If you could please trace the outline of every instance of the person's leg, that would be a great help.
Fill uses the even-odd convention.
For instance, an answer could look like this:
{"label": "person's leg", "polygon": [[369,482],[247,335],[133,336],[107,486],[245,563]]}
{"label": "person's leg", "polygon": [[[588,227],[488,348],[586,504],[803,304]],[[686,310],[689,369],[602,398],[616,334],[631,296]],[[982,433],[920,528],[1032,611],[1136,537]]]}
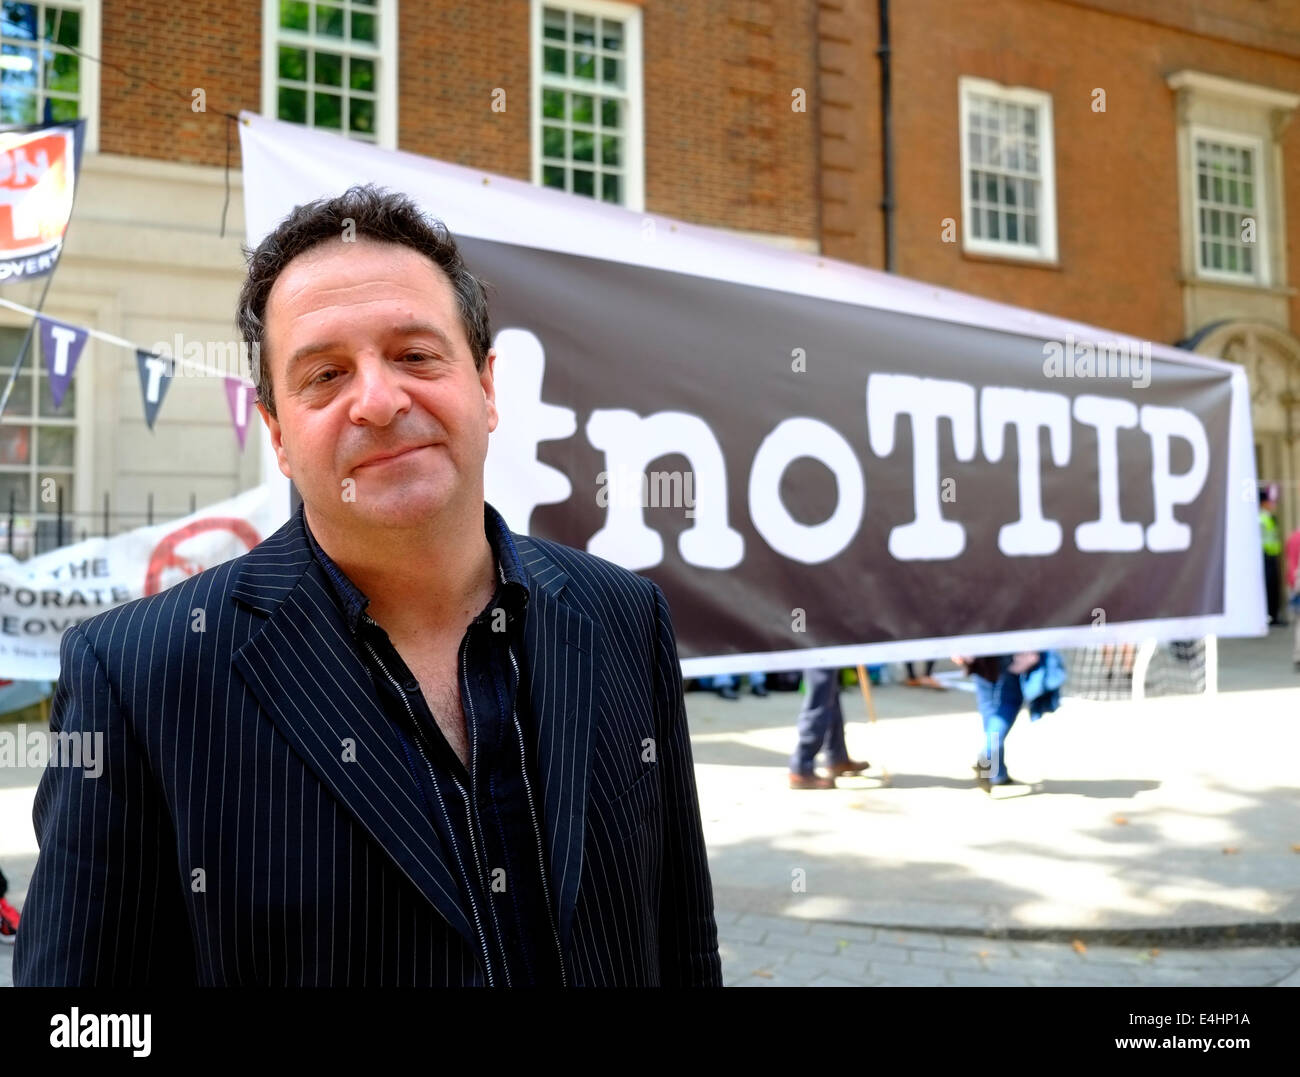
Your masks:
{"label": "person's leg", "polygon": [[814,775],[815,758],[827,735],[827,726],[831,721],[833,713],[838,712],[838,669],[812,669],[804,672],[806,695],[797,720],[797,746],[790,760],[790,772],[807,777]]}
{"label": "person's leg", "polygon": [[767,696],[766,680],[766,676],[765,672],[756,672],[748,674],[748,678],[751,692],[757,696]]}
{"label": "person's leg", "polygon": [[738,693],[735,687],[735,676],[728,674],[716,675],[711,678],[711,689],[724,698],[737,699]]}
{"label": "person's leg", "polygon": [[1279,624],[1279,574],[1278,570],[1279,560],[1278,556],[1264,554],[1264,572],[1266,592],[1266,604],[1270,624]]}
{"label": "person's leg", "polygon": [[1018,675],[1005,673],[994,683],[976,675],[971,675],[976,691],[976,697],[984,732],[984,750],[979,765],[981,776],[986,778],[991,785],[1004,784],[1009,778],[1005,760],[1005,741],[1023,702]]}

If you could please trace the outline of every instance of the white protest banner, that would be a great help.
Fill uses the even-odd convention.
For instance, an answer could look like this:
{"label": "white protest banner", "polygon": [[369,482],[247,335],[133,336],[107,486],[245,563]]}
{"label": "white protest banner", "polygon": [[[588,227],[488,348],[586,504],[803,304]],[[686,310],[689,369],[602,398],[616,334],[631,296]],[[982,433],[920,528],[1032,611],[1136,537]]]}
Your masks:
{"label": "white protest banner", "polygon": [[261,486],[175,521],[141,528],[110,538],[92,538],[22,561],[0,553],[0,678],[24,680],[55,680],[59,671],[59,647],[63,633],[72,626],[110,608],[163,590],[184,578],[245,553],[283,523],[272,510],[273,500],[269,487]]}

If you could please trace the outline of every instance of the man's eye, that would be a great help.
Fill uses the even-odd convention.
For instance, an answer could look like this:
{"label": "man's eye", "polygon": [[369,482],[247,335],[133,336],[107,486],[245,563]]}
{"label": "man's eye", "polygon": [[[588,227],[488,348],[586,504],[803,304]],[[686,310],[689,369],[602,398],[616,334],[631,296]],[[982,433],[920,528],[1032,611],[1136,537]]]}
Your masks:
{"label": "man's eye", "polygon": [[401,356],[402,361],[423,362],[428,361],[431,357],[423,353],[407,353]]}
{"label": "man's eye", "polygon": [[323,383],[324,381],[329,380],[329,376],[339,373],[336,370],[328,369],[320,372],[311,380],[313,384]]}

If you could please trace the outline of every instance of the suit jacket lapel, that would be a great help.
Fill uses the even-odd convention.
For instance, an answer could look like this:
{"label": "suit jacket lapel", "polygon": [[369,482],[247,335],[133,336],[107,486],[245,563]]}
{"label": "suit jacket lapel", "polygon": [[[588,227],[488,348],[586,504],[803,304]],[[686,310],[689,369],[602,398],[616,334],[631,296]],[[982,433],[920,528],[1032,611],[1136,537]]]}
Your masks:
{"label": "suit jacket lapel", "polygon": [[597,624],[561,597],[568,577],[537,543],[515,533],[513,539],[530,580],[525,637],[531,716],[536,738],[539,783],[543,792],[550,876],[554,890],[562,947],[568,948],[581,873],[596,705],[596,677],[602,640]]}
{"label": "suit jacket lapel", "polygon": [[285,526],[248,554],[232,595],[268,616],[264,628],[237,652],[232,662],[279,730],[311,770],[477,953],[480,944],[461,904],[458,878],[451,868],[405,758],[401,743],[377,696],[368,671],[356,653],[325,574],[310,552],[299,509]]}

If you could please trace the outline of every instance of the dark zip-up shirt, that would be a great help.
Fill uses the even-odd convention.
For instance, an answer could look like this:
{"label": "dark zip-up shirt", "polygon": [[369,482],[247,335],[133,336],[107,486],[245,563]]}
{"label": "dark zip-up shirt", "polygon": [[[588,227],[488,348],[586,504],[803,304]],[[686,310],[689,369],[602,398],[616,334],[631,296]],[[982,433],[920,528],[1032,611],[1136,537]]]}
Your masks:
{"label": "dark zip-up shirt", "polygon": [[561,964],[558,934],[542,836],[544,817],[533,752],[532,720],[527,697],[519,692],[523,624],[528,600],[527,578],[507,526],[494,508],[484,503],[484,528],[495,559],[497,582],[494,597],[468,627],[459,648],[458,683],[470,747],[468,770],[445,739],[415,678],[381,626],[365,612],[369,600],[319,546],[303,516],[310,547],[330,580],[361,660],[371,674],[380,699],[401,740],[408,764],[451,864],[459,870],[463,904],[477,935],[486,982],[493,986],[559,986],[567,979]]}

